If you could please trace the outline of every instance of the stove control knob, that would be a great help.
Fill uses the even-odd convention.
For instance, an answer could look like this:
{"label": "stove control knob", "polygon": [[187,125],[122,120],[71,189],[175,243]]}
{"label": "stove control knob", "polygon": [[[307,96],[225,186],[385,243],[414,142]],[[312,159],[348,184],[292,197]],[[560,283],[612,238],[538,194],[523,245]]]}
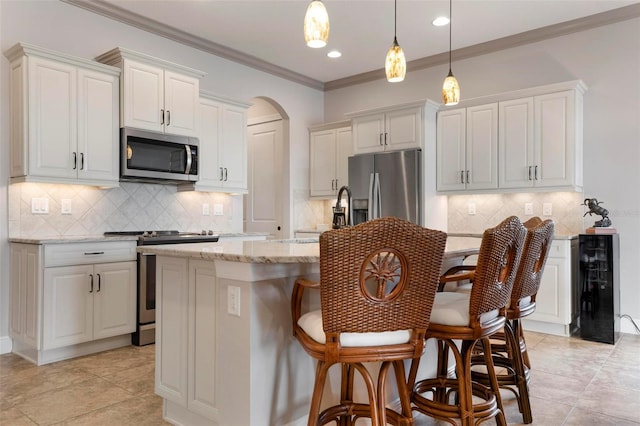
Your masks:
{"label": "stove control knob", "polygon": [[211,230],[209,230],[208,233],[208,235],[213,235],[213,231]]}
{"label": "stove control knob", "polygon": [[144,237],[148,237],[149,235],[150,234],[146,231],[144,231],[142,235]]}
{"label": "stove control knob", "polygon": [[155,237],[157,236],[157,232],[156,231],[152,231],[151,233],[151,237]]}
{"label": "stove control knob", "polygon": [[206,230],[202,230],[201,233],[201,235],[207,235],[207,231]]}

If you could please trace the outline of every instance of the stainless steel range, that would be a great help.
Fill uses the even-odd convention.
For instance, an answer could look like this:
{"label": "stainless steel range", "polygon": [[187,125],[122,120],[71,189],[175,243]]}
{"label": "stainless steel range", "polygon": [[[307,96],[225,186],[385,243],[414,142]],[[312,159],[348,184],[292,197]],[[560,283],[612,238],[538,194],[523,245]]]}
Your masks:
{"label": "stainless steel range", "polygon": [[[136,332],[132,334],[132,344],[140,346],[155,343],[155,323],[156,255],[138,253],[138,263],[137,298],[137,323]],[[169,230],[167,231],[140,231],[104,232],[104,236],[138,236],[137,245],[152,245],[209,242],[217,242],[219,237],[211,231],[199,233],[191,233]]]}

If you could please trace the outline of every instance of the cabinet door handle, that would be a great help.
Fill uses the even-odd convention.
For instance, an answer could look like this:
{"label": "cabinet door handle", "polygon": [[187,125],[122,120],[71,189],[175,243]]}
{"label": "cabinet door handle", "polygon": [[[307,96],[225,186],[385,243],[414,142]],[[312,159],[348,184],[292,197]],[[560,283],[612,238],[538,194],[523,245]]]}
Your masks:
{"label": "cabinet door handle", "polygon": [[385,146],[389,143],[387,143],[387,139],[388,133],[385,132],[384,135],[384,144]]}
{"label": "cabinet door handle", "polygon": [[223,167],[219,167],[220,171],[220,176],[219,180],[222,181],[223,181],[224,175]]}
{"label": "cabinet door handle", "polygon": [[332,190],[335,190],[334,179],[332,179],[331,182]]}
{"label": "cabinet door handle", "polygon": [[104,254],[104,251],[101,251],[97,252],[84,252],[84,255],[100,255]]}
{"label": "cabinet door handle", "polygon": [[100,274],[97,274],[98,282],[98,287],[97,292],[100,292],[101,290],[101,278]]}
{"label": "cabinet door handle", "polygon": [[227,181],[228,179],[228,171],[226,167],[224,169],[224,181]]}
{"label": "cabinet door handle", "polygon": [[165,122],[164,117],[164,109],[159,110],[161,111],[161,125],[164,125]]}
{"label": "cabinet door handle", "polygon": [[538,166],[536,165],[534,169],[534,176],[535,180],[538,180]]}
{"label": "cabinet door handle", "polygon": [[93,293],[94,287],[94,281],[93,274],[89,274],[90,280],[90,293]]}
{"label": "cabinet door handle", "polygon": [[381,132],[379,135],[379,145],[382,146],[383,146],[383,135]]}
{"label": "cabinet door handle", "polygon": [[460,180],[461,184],[464,184],[464,172],[462,169],[460,172]]}
{"label": "cabinet door handle", "polygon": [[75,152],[73,152],[73,170],[76,170],[77,168],[77,153]]}
{"label": "cabinet door handle", "polygon": [[167,117],[167,126],[171,125],[170,124],[170,111],[168,110],[166,111]]}
{"label": "cabinet door handle", "polygon": [[528,169],[528,180],[532,180],[531,175],[531,166],[529,166]]}
{"label": "cabinet door handle", "polygon": [[84,153],[80,153],[80,160],[81,158],[80,165],[80,170],[84,170]]}
{"label": "cabinet door handle", "polygon": [[467,170],[466,173],[466,182],[468,185],[469,181],[469,170]]}

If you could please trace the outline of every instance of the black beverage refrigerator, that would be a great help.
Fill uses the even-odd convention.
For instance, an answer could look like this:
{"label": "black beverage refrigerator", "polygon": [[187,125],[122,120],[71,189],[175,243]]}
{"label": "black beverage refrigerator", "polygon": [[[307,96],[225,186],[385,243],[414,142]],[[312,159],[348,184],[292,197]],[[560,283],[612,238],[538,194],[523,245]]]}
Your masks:
{"label": "black beverage refrigerator", "polygon": [[619,249],[619,234],[579,234],[579,278],[576,282],[576,295],[579,295],[579,319],[580,335],[583,339],[600,342],[613,344],[619,339],[620,323]]}

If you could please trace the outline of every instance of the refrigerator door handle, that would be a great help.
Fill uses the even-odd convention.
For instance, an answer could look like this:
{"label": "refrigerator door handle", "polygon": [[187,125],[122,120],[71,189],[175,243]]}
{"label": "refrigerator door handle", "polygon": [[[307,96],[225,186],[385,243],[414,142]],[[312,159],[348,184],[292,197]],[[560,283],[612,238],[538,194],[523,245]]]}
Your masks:
{"label": "refrigerator door handle", "polygon": [[371,220],[374,216],[374,204],[375,200],[374,189],[374,182],[375,178],[373,173],[370,173],[370,177],[368,189],[368,213],[367,220]]}
{"label": "refrigerator door handle", "polygon": [[379,173],[375,173],[374,180],[374,214],[373,218],[377,218],[381,217],[381,191],[380,186]]}

